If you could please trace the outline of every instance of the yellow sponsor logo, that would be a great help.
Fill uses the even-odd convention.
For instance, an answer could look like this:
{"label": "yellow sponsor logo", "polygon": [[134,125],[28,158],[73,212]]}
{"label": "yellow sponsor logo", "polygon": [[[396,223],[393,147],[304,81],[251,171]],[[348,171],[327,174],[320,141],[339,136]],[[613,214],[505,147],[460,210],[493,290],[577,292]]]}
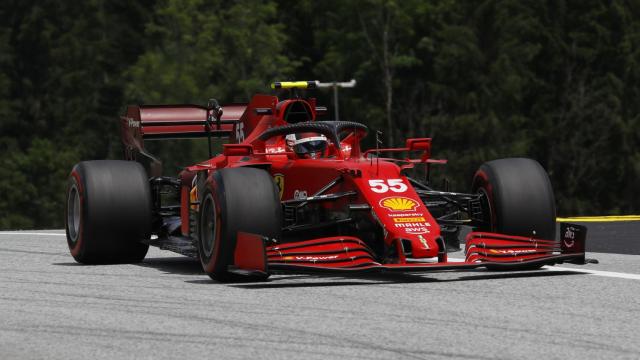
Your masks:
{"label": "yellow sponsor logo", "polygon": [[424,222],[426,221],[424,217],[403,217],[401,218],[393,218],[393,220],[395,223],[399,223],[418,222]]}
{"label": "yellow sponsor logo", "polygon": [[197,210],[198,206],[197,203],[198,199],[198,195],[197,188],[195,185],[191,190],[189,195],[190,199],[190,208],[194,210]]}
{"label": "yellow sponsor logo", "polygon": [[401,211],[414,210],[419,204],[415,201],[411,199],[403,197],[388,197],[380,200],[380,206],[392,211]]}
{"label": "yellow sponsor logo", "polygon": [[282,174],[274,174],[274,181],[277,186],[279,190],[279,195],[281,200],[283,195],[284,189],[284,180],[285,182],[284,175]]}

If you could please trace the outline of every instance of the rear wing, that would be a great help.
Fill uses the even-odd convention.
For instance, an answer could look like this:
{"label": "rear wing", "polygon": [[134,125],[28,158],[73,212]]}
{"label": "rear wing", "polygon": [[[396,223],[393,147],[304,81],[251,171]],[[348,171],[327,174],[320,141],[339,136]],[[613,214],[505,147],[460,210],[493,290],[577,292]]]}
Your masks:
{"label": "rear wing", "polygon": [[[207,121],[215,110],[206,107],[195,105],[146,105],[144,106],[128,106],[126,115],[121,118],[121,129],[123,133],[123,140],[134,138],[139,140],[150,139],[166,139],[199,138],[208,136]],[[234,125],[238,122],[246,107],[244,103],[224,106],[219,122],[214,122],[210,128],[211,135],[215,137],[229,137],[233,130]]]}
{"label": "rear wing", "polygon": [[[147,160],[151,162],[151,172],[155,173],[153,164],[160,164],[159,160],[144,150],[144,140],[184,139],[213,137],[220,138],[228,138],[235,142],[235,135],[236,127],[246,108],[247,104],[230,104],[218,109],[211,107],[187,104],[180,105],[156,105],[128,106],[126,114],[120,118],[121,137],[124,145],[125,159],[130,160],[141,160],[138,155],[142,155]],[[222,116],[211,116],[217,113],[221,108]]]}

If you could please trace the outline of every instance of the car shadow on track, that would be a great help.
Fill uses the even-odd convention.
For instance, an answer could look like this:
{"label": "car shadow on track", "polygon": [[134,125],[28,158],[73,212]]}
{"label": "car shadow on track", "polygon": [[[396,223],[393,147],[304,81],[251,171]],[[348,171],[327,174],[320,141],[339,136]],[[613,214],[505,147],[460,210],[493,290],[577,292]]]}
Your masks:
{"label": "car shadow on track", "polygon": [[[264,281],[257,282],[249,279],[245,282],[226,283],[225,285],[244,289],[263,289],[319,287],[352,286],[394,284],[451,282],[544,277],[574,275],[585,275],[584,273],[575,271],[554,271],[538,270],[514,272],[491,272],[484,270],[432,273],[428,274],[404,273],[395,273],[385,272],[365,274],[351,274],[343,276],[332,275],[298,274],[275,275]],[[168,274],[189,275],[200,277],[193,280],[185,280],[186,283],[207,285],[219,283],[211,279],[204,273],[198,260],[182,256],[147,258],[142,262],[133,265],[156,269]],[[62,266],[87,266],[74,262],[52,264]],[[447,274],[447,278],[439,277],[435,274]]]}
{"label": "car shadow on track", "polygon": [[75,262],[64,262],[54,263],[51,265],[60,266],[112,266],[133,265],[150,268],[153,268],[169,274],[192,275],[201,275],[206,276],[202,269],[200,264],[196,259],[180,256],[174,257],[145,258],[142,262],[131,264],[104,264],[88,265]]}
{"label": "car shadow on track", "polygon": [[466,275],[455,278],[441,279],[418,274],[396,273],[384,273],[353,276],[338,277],[334,276],[329,277],[318,275],[307,275],[307,279],[302,278],[300,281],[290,281],[292,277],[281,278],[281,277],[272,277],[266,282],[246,284],[229,284],[229,286],[246,289],[256,289],[314,287],[350,286],[371,285],[392,284],[453,282],[487,280],[500,279],[544,277],[572,275],[585,275],[584,273],[573,271],[543,271],[545,270],[510,273],[488,273],[479,269],[478,271],[465,272],[464,274],[472,273],[474,275]]}
{"label": "car shadow on track", "polygon": [[86,266],[85,264],[81,264],[76,262],[59,262],[55,263],[52,263],[52,265],[57,266]]}
{"label": "car shadow on track", "polygon": [[134,265],[150,268],[153,268],[168,274],[191,275],[196,275],[207,276],[202,269],[200,262],[196,259],[183,256],[178,256],[174,257],[147,258],[143,260],[144,261]]}

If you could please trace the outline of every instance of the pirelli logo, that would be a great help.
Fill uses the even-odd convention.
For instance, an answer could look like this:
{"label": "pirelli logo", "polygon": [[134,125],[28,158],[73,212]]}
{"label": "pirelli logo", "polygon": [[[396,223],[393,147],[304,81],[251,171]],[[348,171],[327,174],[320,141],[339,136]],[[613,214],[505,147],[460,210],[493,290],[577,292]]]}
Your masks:
{"label": "pirelli logo", "polygon": [[397,218],[393,218],[394,223],[401,223],[420,222],[424,222],[426,221],[424,217],[401,217]]}

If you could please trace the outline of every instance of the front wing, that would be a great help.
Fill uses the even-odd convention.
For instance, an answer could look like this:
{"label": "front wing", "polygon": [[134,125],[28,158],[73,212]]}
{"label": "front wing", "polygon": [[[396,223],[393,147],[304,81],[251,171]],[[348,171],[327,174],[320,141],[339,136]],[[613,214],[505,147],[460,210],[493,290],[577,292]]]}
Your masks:
{"label": "front wing", "polygon": [[235,265],[232,271],[239,273],[268,273],[276,271],[282,271],[306,273],[344,273],[399,272],[415,272],[465,270],[484,268],[492,270],[521,270],[562,263],[584,264],[588,262],[585,257],[586,228],[578,225],[561,223],[561,239],[557,241],[531,238],[484,232],[471,232],[466,236],[465,260],[449,261],[445,255],[438,260],[429,261],[411,260],[404,263],[379,263],[372,250],[360,239],[348,236],[331,237],[298,242],[266,246],[263,236],[239,232],[235,254]]}

